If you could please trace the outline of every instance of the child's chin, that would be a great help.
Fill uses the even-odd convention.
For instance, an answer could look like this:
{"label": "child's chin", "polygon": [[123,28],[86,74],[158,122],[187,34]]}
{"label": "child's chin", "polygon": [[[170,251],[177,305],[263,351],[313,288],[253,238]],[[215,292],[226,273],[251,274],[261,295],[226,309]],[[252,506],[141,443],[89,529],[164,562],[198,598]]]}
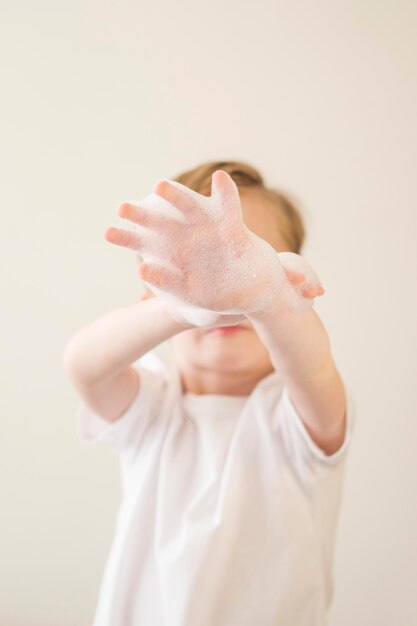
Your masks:
{"label": "child's chin", "polygon": [[223,336],[227,337],[232,336],[236,336],[243,333],[243,332],[247,332],[246,329],[241,328],[239,327],[228,326],[224,327],[220,327],[208,330],[208,334],[209,334],[213,336]]}

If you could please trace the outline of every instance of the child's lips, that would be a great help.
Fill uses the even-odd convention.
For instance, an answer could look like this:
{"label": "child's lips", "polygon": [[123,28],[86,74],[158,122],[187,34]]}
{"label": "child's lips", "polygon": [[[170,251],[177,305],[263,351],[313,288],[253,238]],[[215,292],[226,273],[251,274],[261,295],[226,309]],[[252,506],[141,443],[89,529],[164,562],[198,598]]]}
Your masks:
{"label": "child's lips", "polygon": [[241,325],[230,325],[232,326],[228,326],[213,328],[208,330],[207,332],[212,333],[224,335],[233,334],[240,331],[245,330],[247,330],[247,328]]}

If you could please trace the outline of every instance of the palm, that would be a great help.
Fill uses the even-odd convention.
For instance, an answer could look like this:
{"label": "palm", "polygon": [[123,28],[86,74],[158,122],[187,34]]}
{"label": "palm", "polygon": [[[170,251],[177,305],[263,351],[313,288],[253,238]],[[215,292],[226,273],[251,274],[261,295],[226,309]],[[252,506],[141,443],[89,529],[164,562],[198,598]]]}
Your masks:
{"label": "palm", "polygon": [[283,271],[275,251],[271,246],[248,229],[243,220],[238,188],[229,175],[221,170],[212,175],[212,196],[204,196],[174,181],[161,181],[155,185],[154,192],[142,200],[139,205],[122,204],[118,214],[136,224],[136,233],[109,228],[105,237],[113,242],[139,251],[144,261],[140,268],[140,276],[153,290],[194,307],[229,314],[243,314],[251,310],[256,310],[258,302],[267,291],[267,285],[282,279]]}
{"label": "palm", "polygon": [[[260,310],[279,299],[285,290],[290,299],[298,298],[295,292],[307,299],[324,293],[315,277],[304,285],[304,271],[310,272],[308,265],[301,256],[290,253],[277,253],[270,245],[247,228],[243,220],[238,189],[235,183],[225,172],[218,171],[213,174],[211,197],[206,197],[174,181],[161,181],[155,185],[154,191],[138,204],[123,203],[119,209],[119,215],[135,224],[136,232],[109,227],[104,237],[112,243],[139,251],[143,259],[139,269],[140,276],[153,292],[166,298],[185,312],[190,307],[204,314],[199,325],[215,320],[214,325],[231,325],[242,321],[250,311]],[[310,306],[306,301],[302,306]]]}

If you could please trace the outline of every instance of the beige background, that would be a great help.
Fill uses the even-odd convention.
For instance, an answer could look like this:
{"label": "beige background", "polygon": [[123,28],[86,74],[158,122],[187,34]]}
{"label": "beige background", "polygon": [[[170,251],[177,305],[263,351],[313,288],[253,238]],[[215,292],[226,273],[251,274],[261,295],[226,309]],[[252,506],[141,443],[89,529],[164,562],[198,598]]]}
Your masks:
{"label": "beige background", "polygon": [[112,309],[135,302],[141,289],[135,270],[134,254],[103,241],[106,226],[127,224],[115,215],[118,203],[146,196],[154,183],[208,159],[243,159],[260,168],[269,182],[295,195],[305,213],[309,236],[304,252],[321,279],[327,293],[315,305],[330,334],[335,360],[355,394],[359,419],[348,462],[335,561],[335,596],[330,615],[332,626],[411,626],[417,622],[417,514],[416,209],[417,4],[403,0],[212,2],[56,1],[1,3],[1,163],[2,345],[1,444],[0,623],[9,626],[89,626],[111,538],[120,494],[117,457],[113,452],[83,445],[75,436],[74,420],[77,398],[60,365],[65,344],[77,329]]}

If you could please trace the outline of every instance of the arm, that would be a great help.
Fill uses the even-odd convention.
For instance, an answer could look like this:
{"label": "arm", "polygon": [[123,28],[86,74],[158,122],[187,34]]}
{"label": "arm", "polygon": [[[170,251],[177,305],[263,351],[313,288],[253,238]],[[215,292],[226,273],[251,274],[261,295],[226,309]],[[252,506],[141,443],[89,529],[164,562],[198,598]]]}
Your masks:
{"label": "arm", "polygon": [[283,379],[292,401],[306,428],[315,443],[328,454],[336,452],[343,442],[345,433],[345,397],[343,384],[331,355],[329,338],[322,322],[314,310],[310,309],[300,315],[280,308],[279,312],[272,309],[267,313],[258,313],[248,315],[260,338],[268,349],[272,363]]}
{"label": "arm", "polygon": [[82,398],[90,407],[106,420],[113,421],[117,420],[129,406],[138,392],[140,382],[137,370],[130,365],[141,356],[170,337],[193,326],[174,320],[168,311],[166,302],[154,296],[144,301],[113,311],[77,332],[67,345],[64,354],[63,362],[66,372]]}
{"label": "arm", "polygon": [[[110,235],[122,245],[140,251],[144,261],[140,266],[140,276],[153,286],[197,307],[201,306],[220,313],[243,314],[249,318],[269,351],[274,366],[281,372],[296,408],[312,438],[328,455],[337,450],[343,441],[345,428],[345,401],[343,384],[332,359],[327,333],[308,300],[322,293],[318,278],[308,263],[298,255],[291,253],[277,253],[272,246],[249,230],[243,222],[238,189],[232,178],[220,170],[212,175],[212,193],[210,197],[202,196],[173,181],[161,181],[154,187],[154,192],[178,210],[180,217],[165,216],[163,235],[160,240],[148,238],[147,228],[157,234],[162,233],[160,219],[154,211],[154,203],[145,198],[139,205],[125,205],[120,215],[146,229],[136,234],[113,228]],[[165,266],[166,251],[170,251],[170,267]],[[301,281],[304,285],[294,286]]]}

